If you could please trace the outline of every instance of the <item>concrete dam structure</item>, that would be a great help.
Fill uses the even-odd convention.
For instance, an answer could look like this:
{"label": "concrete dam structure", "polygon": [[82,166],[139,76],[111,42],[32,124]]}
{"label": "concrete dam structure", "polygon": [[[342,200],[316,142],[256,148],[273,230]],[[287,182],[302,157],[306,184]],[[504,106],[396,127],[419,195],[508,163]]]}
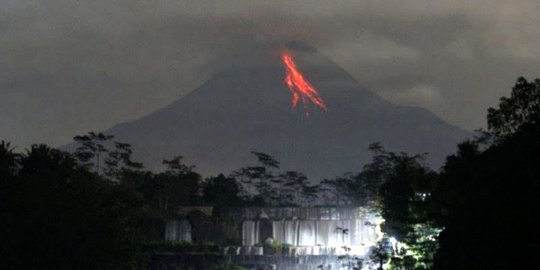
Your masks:
{"label": "concrete dam structure", "polygon": [[341,269],[341,260],[345,257],[363,258],[381,237],[380,226],[381,220],[377,215],[362,208],[348,207],[251,207],[247,208],[228,208],[212,209],[212,222],[202,221],[201,217],[210,213],[207,208],[205,215],[193,208],[180,208],[178,212],[181,219],[166,221],[165,238],[170,240],[219,243],[219,250],[225,258],[228,264],[239,265],[251,269],[309,270],[322,269]]}

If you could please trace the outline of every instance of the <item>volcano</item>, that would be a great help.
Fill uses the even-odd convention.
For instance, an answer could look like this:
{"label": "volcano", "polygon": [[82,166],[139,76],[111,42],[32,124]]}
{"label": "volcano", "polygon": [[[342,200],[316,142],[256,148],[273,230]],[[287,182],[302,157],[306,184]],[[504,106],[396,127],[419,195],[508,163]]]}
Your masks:
{"label": "volcano", "polygon": [[231,66],[217,73],[201,86],[190,93],[167,106],[135,121],[120,124],[104,132],[115,135],[118,140],[132,144],[135,160],[141,161],[149,168],[159,168],[162,160],[178,155],[183,155],[186,163],[196,165],[196,170],[204,175],[227,173],[246,165],[252,165],[255,160],[250,151],[264,152],[271,155],[281,162],[282,169],[301,171],[313,179],[337,176],[349,171],[356,172],[372,157],[367,148],[370,143],[379,142],[388,150],[412,153],[429,152],[427,163],[433,167],[440,166],[446,156],[454,151],[458,142],[469,136],[469,132],[446,123],[425,109],[392,104],[366,89],[336,64],[313,48],[303,44],[289,44],[286,50],[293,55],[300,70],[318,92],[325,103],[325,110],[313,106],[307,116],[302,106],[291,106],[292,94],[285,83],[286,69],[281,60],[281,49],[260,50],[246,58],[243,65]]}

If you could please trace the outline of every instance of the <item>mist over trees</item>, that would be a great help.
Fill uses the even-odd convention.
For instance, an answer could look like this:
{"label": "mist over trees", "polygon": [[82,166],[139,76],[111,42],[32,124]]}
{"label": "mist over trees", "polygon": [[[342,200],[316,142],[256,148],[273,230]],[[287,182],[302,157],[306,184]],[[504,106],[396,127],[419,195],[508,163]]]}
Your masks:
{"label": "mist over trees", "polygon": [[519,77],[509,97],[502,97],[498,107],[489,109],[487,115],[488,130],[480,133],[478,137],[460,143],[455,154],[448,156],[445,164],[438,172],[425,165],[426,154],[394,153],[376,142],[369,146],[373,158],[359,170],[319,181],[307,178],[302,172],[281,170],[281,163],[268,153],[252,152],[255,163],[230,172],[204,178],[193,165],[185,164],[181,155],[163,161],[166,169],[160,172],[149,171],[132,159],[131,145],[116,140],[113,136],[93,132],[75,137],[78,147],[72,154],[43,145],[33,145],[24,151],[18,151],[8,142],[0,141],[0,265],[12,269],[120,269],[144,267],[147,244],[160,233],[163,219],[173,217],[178,206],[248,207],[253,206],[281,207],[290,206],[349,206],[362,207],[378,212],[384,220],[382,227],[384,237],[366,258],[395,269],[514,269],[535,263],[534,254],[540,245],[534,216],[540,204],[540,80],[529,81]]}

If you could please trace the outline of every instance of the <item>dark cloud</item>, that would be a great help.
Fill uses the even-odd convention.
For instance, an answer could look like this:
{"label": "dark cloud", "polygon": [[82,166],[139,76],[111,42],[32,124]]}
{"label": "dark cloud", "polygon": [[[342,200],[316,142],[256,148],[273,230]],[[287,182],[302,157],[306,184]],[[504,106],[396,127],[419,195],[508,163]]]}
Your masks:
{"label": "dark cloud", "polygon": [[260,44],[271,44],[294,40],[307,42],[333,59],[368,88],[393,102],[425,107],[449,122],[468,129],[483,128],[486,108],[495,104],[499,96],[507,94],[517,76],[537,77],[540,66],[540,55],[535,50],[540,47],[540,17],[536,15],[540,7],[537,1],[469,1],[458,4],[454,1],[175,1],[148,1],[0,0],[0,137],[22,146],[41,141],[56,145],[66,142],[74,134],[107,128],[117,123],[135,119],[161,107],[191,91],[222,67],[224,56],[230,59]]}

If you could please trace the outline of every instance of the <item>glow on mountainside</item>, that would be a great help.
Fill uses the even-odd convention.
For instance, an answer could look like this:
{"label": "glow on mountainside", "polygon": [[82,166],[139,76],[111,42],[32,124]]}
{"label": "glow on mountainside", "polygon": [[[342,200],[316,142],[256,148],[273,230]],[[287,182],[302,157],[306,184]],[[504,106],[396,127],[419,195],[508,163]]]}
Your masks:
{"label": "glow on mountainside", "polygon": [[302,73],[298,69],[291,55],[287,53],[282,53],[282,60],[286,68],[286,76],[284,81],[287,86],[292,94],[292,106],[295,108],[299,100],[301,100],[307,116],[309,115],[308,103],[310,102],[326,111],[327,107],[325,103],[318,92],[304,77]]}

